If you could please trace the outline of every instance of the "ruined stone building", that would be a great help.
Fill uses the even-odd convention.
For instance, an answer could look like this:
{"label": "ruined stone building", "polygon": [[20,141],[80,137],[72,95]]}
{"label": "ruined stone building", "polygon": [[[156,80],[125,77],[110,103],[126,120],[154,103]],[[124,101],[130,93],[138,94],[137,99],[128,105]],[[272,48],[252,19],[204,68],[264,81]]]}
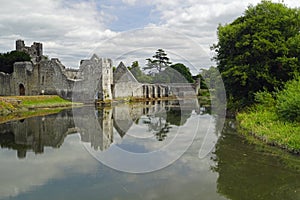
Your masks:
{"label": "ruined stone building", "polygon": [[16,40],[16,50],[28,53],[31,57],[31,62],[18,62],[14,63],[12,74],[7,74],[0,72],[0,96],[27,95],[58,95],[66,99],[77,101],[91,102],[96,100],[107,101],[129,98],[159,98],[166,97],[170,95],[180,95],[188,93],[194,95],[198,88],[187,84],[176,85],[156,84],[145,84],[139,83],[125,65],[121,62],[113,74],[112,62],[110,59],[100,58],[94,54],[90,59],[81,61],[79,69],[68,69],[56,58],[49,59],[43,55],[43,47],[41,43],[34,42],[30,47],[25,46],[24,40]]}

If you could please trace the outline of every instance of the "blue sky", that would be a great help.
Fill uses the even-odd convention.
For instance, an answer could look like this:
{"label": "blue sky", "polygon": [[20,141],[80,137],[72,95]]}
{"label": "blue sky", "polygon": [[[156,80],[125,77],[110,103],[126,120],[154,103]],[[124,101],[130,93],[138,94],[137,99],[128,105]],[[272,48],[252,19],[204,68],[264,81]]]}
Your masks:
{"label": "blue sky", "polygon": [[111,20],[107,20],[106,26],[110,29],[117,32],[140,28],[146,26],[150,23],[155,23],[159,22],[159,13],[152,12],[154,11],[154,5],[140,4],[129,5],[119,0],[107,1],[102,0],[97,2],[97,8],[111,16]]}
{"label": "blue sky", "polygon": [[[15,40],[23,39],[28,46],[35,41],[44,43],[44,53],[50,57],[59,58],[65,66],[74,68],[78,67],[80,60],[88,57],[95,53],[102,57],[108,57],[114,60],[114,65],[118,65],[120,57],[127,66],[137,59],[143,67],[145,59],[151,57],[159,47],[166,51],[173,62],[181,62],[188,65],[191,69],[197,72],[200,68],[206,68],[216,64],[210,60],[214,54],[210,50],[210,46],[217,42],[216,30],[219,24],[229,23],[242,14],[249,4],[256,5],[261,0],[248,0],[244,1],[236,0],[174,0],[170,1],[162,0],[50,0],[33,0],[29,1],[19,0],[10,1],[6,0],[0,0],[1,9],[0,16],[0,52],[6,52],[15,49]],[[298,0],[284,0],[285,4],[291,7],[299,6]]]}

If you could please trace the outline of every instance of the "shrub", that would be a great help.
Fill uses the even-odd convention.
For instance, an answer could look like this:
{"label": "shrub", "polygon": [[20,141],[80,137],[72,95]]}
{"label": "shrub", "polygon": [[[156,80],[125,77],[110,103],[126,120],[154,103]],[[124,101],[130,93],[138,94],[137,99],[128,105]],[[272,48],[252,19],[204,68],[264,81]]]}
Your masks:
{"label": "shrub", "polygon": [[279,117],[290,121],[296,121],[300,122],[300,76],[297,76],[295,79],[290,81],[286,83],[283,90],[278,92],[277,95],[277,104],[276,106]]}
{"label": "shrub", "polygon": [[263,91],[255,93],[255,101],[260,104],[264,106],[273,107],[275,104],[276,103],[273,95],[269,92],[265,91]]}

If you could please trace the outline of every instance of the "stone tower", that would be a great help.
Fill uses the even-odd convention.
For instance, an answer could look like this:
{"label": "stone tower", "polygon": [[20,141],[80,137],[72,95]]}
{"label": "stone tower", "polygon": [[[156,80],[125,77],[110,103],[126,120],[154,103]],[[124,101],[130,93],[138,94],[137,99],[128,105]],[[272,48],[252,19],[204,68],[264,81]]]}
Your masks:
{"label": "stone tower", "polygon": [[42,43],[34,42],[32,46],[32,49],[33,47],[36,53],[36,60],[37,62],[41,61],[43,54],[43,48]]}
{"label": "stone tower", "polygon": [[25,44],[23,40],[17,40],[16,43],[16,51],[24,52],[30,55],[31,59],[33,63],[40,62],[42,60],[43,54],[43,48],[42,43],[35,42],[29,47],[30,46],[25,46]]}
{"label": "stone tower", "polygon": [[25,44],[23,40],[17,40],[16,43],[16,51],[23,51],[24,47],[25,49]]}
{"label": "stone tower", "polygon": [[102,92],[100,96],[99,97],[100,100],[105,101],[111,101],[112,99],[113,78],[112,63],[111,59],[103,58],[101,58],[102,75],[101,84],[101,88]]}

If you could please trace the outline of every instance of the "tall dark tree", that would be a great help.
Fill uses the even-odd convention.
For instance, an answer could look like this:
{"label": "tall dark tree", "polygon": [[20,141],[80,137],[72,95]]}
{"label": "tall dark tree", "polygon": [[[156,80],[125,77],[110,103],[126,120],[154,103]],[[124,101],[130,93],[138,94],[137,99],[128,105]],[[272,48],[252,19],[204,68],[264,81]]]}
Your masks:
{"label": "tall dark tree", "polygon": [[13,73],[13,65],[15,62],[24,61],[30,61],[31,59],[29,55],[27,53],[23,52],[16,51],[12,51],[7,53],[1,54],[0,55],[0,72],[9,73]]}
{"label": "tall dark tree", "polygon": [[192,75],[189,69],[190,68],[187,68],[184,64],[178,63],[172,65],[169,67],[175,70],[181,74],[186,80],[187,82],[192,83],[194,82],[193,76]]}
{"label": "tall dark tree", "polygon": [[230,24],[218,27],[218,43],[212,47],[216,53],[216,60],[226,88],[227,96],[234,101],[239,100],[242,105],[253,103],[255,93],[260,90],[266,89],[270,91],[277,87],[281,87],[288,80],[293,78],[294,74],[300,72],[300,10],[289,8],[280,3],[273,3],[269,1],[263,1],[255,6],[250,5],[243,15],[235,20]]}
{"label": "tall dark tree", "polygon": [[155,69],[159,72],[163,71],[163,70],[171,64],[170,60],[167,56],[167,55],[163,49],[158,49],[153,57],[154,59],[149,58],[145,60],[149,61],[148,62],[147,65],[148,66],[144,68],[145,70],[150,69]]}

